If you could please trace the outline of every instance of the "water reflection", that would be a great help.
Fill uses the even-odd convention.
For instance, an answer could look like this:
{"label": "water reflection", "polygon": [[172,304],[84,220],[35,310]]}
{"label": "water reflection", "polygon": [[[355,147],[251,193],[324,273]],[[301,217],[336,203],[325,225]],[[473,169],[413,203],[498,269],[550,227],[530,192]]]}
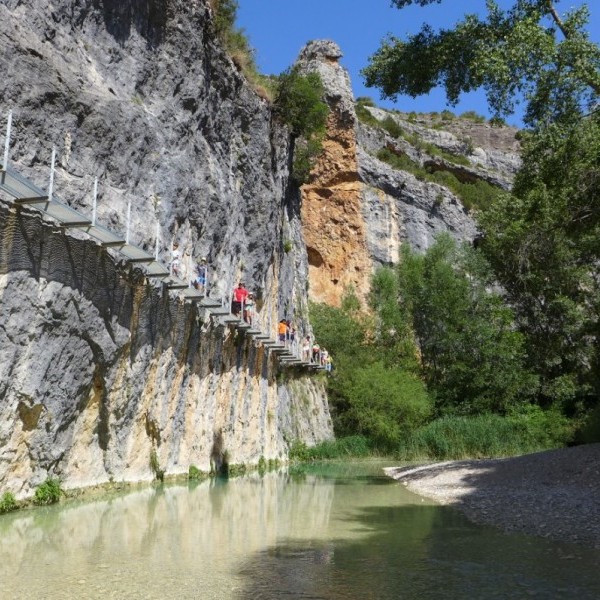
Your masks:
{"label": "water reflection", "polygon": [[99,501],[46,508],[0,517],[0,598],[439,598],[600,597],[600,583],[595,571],[600,553],[519,536],[505,536],[493,530],[471,525],[454,511],[430,505],[381,474],[380,465],[347,465],[294,474],[282,473],[186,486],[149,488]]}

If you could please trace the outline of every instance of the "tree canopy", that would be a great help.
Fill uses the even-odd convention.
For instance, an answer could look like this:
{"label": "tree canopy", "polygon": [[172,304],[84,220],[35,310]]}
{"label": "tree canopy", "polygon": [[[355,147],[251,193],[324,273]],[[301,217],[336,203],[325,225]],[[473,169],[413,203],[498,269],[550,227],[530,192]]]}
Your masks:
{"label": "tree canopy", "polygon": [[[452,29],[433,30],[430,25],[424,25],[419,33],[410,36],[405,41],[392,36],[386,38],[363,71],[367,86],[379,87],[383,97],[395,99],[399,93],[414,97],[427,93],[434,87],[444,86],[449,103],[456,104],[461,94],[481,88],[485,90],[489,105],[496,117],[503,117],[515,111],[515,99],[523,96],[527,103],[524,121],[531,126],[577,118],[594,106],[600,95],[600,48],[590,40],[585,28],[589,18],[589,9],[584,5],[561,16],[551,0],[517,0],[509,10],[502,10],[494,0],[486,0],[487,14],[486,19],[474,14],[467,15]],[[443,0],[391,0],[399,9],[412,4],[426,6]]]}

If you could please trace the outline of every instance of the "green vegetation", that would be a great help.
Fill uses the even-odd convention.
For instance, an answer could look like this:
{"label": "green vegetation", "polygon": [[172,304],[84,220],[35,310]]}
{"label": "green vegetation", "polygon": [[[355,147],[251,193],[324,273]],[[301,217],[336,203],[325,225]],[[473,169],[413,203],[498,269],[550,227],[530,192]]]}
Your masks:
{"label": "green vegetation", "polygon": [[210,0],[210,2],[214,17],[213,22],[216,34],[236,65],[241,70],[257,92],[265,99],[272,100],[274,96],[274,78],[259,74],[254,57],[255,53],[244,30],[235,26],[239,4],[238,0]]}
{"label": "green vegetation", "polygon": [[155,448],[152,448],[150,455],[150,466],[157,480],[162,482],[164,479],[165,470],[160,467],[158,456]]}
{"label": "green vegetation", "polygon": [[286,254],[290,252],[293,248],[293,244],[292,240],[286,239],[283,244],[283,249]]}
{"label": "green vegetation", "polygon": [[[520,0],[506,9],[501,9],[496,2],[487,2],[488,15],[484,18],[473,14],[468,15],[452,29],[444,29],[437,32],[429,25],[424,25],[421,31],[404,41],[394,37],[387,38],[370,60],[369,66],[363,70],[367,86],[378,87],[384,97],[395,99],[398,94],[421,95],[440,85],[444,86],[449,103],[455,104],[463,93],[484,87],[491,110],[496,116],[503,117],[513,112],[517,99],[524,96],[527,100],[526,123],[537,127],[552,122],[572,122],[580,116],[582,108],[593,106],[600,92],[600,48],[590,41],[586,28],[590,10],[584,5],[561,17],[551,0]],[[399,9],[415,3],[424,6],[442,0],[391,0]]]}
{"label": "green vegetation", "polygon": [[37,505],[47,505],[57,503],[60,499],[62,492],[60,481],[57,479],[49,478],[36,488],[33,501]]}
{"label": "green vegetation", "polygon": [[430,167],[426,168],[422,167],[411,159],[405,154],[393,151],[388,148],[383,148],[377,154],[377,158],[387,163],[395,169],[409,172],[422,181],[427,181],[441,185],[451,190],[461,201],[467,210],[484,209],[491,205],[499,195],[503,195],[503,191],[483,180],[478,179],[473,182],[461,182],[452,172],[439,170],[433,171]]}
{"label": "green vegetation", "polygon": [[289,457],[291,461],[306,462],[317,460],[328,460],[348,458],[364,458],[372,456],[373,452],[369,440],[363,436],[351,436],[343,437],[333,440],[323,442],[315,446],[309,448],[303,442],[295,442],[291,447],[289,451]]}
{"label": "green vegetation", "polygon": [[188,472],[188,478],[189,480],[196,481],[201,480],[206,478],[206,474],[199,469],[195,466],[194,465],[190,465]]}
{"label": "green vegetation", "polygon": [[597,405],[600,392],[598,336],[600,332],[600,282],[598,270],[600,263],[600,213],[597,208],[600,195],[600,120],[596,114],[573,125],[553,124],[524,141],[524,165],[516,180],[512,195],[501,196],[479,217],[484,233],[482,248],[510,299],[518,318],[519,328],[524,333],[530,366],[540,374],[542,402],[549,405],[557,402],[573,415],[580,415]]}
{"label": "green vegetation", "polygon": [[469,111],[463,112],[460,116],[461,119],[464,119],[472,121],[476,123],[483,123],[487,120],[486,119],[485,117],[477,113],[476,111],[471,110]]}
{"label": "green vegetation", "polygon": [[294,159],[292,171],[292,176],[299,185],[307,182],[313,165],[316,159],[322,151],[322,141],[324,137],[329,109],[324,100],[324,88],[318,73],[301,74],[297,68],[290,68],[282,73],[277,80],[275,103],[276,114],[290,127],[294,144]]}
{"label": "green vegetation", "polygon": [[543,411],[537,407],[531,405],[529,413],[502,416],[490,413],[472,417],[456,416],[442,417],[417,430],[403,440],[395,454],[400,460],[483,458],[518,455],[566,445],[572,440],[573,428],[563,414]]}
{"label": "green vegetation", "polygon": [[17,509],[18,505],[14,496],[11,492],[5,492],[0,498],[0,514],[1,514],[13,511]]}
{"label": "green vegetation", "polygon": [[536,389],[536,378],[525,369],[524,336],[515,330],[513,314],[498,294],[490,291],[493,275],[485,259],[470,246],[459,246],[447,235],[442,235],[425,255],[418,255],[404,245],[398,270],[400,299],[409,315],[421,358],[422,372],[430,392],[435,397],[437,413],[471,415],[487,413],[506,414],[513,406],[527,402]]}
{"label": "green vegetation", "polygon": [[571,419],[557,406],[540,406],[540,377],[528,364],[525,335],[519,330],[515,314],[494,289],[494,273],[482,254],[468,245],[460,245],[443,234],[425,254],[419,255],[404,247],[399,265],[395,268],[382,268],[373,276],[370,314],[360,311],[356,297],[349,290],[340,309],[322,305],[311,305],[311,320],[317,337],[335,358],[336,369],[327,381],[334,426],[338,440],[309,448],[297,443],[291,447],[291,457],[302,460],[385,454],[408,460],[428,458],[454,458],[511,455],[565,445],[574,439],[578,421]]}

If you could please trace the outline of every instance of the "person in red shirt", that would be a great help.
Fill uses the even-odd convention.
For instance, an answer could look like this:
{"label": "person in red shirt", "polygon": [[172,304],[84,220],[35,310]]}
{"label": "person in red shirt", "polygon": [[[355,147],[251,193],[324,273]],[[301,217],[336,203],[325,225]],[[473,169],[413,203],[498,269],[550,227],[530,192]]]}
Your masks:
{"label": "person in red shirt", "polygon": [[232,311],[234,315],[239,317],[243,304],[245,303],[249,293],[247,289],[244,286],[243,282],[240,282],[237,288],[236,287],[233,294]]}

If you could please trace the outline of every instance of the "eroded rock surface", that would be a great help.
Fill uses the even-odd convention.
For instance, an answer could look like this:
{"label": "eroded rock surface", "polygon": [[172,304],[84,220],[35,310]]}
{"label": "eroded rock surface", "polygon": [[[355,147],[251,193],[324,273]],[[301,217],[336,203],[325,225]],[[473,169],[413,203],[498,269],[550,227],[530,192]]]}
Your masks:
{"label": "eroded rock surface", "polygon": [[[11,160],[15,168],[45,189],[52,146],[57,148],[56,195],[90,215],[93,179],[99,177],[98,221],[119,233],[125,230],[128,204],[131,200],[131,241],[153,252],[158,219],[161,261],[169,262],[171,241],[179,242],[187,266],[202,256],[208,257],[210,296],[228,304],[233,286],[241,279],[257,294],[258,326],[273,336],[280,317],[294,318],[300,334],[308,331],[305,282],[308,267],[299,222],[299,195],[288,181],[289,133],[272,119],[271,106],[254,91],[216,40],[208,1],[158,0],[141,5],[133,0],[49,3],[38,0],[9,0],[0,4],[0,47],[5,77],[0,78],[0,108],[15,111]],[[333,435],[323,387],[301,375],[278,381],[276,363],[259,347],[179,299],[76,231],[64,231],[32,210],[0,202],[0,488],[24,496],[48,476],[60,477],[66,488],[110,481],[152,480],[151,454],[167,475],[186,472],[192,464],[204,470],[223,462],[256,464],[261,457],[284,459],[296,435],[309,444]],[[283,252],[284,241],[292,241],[292,252]]]}

